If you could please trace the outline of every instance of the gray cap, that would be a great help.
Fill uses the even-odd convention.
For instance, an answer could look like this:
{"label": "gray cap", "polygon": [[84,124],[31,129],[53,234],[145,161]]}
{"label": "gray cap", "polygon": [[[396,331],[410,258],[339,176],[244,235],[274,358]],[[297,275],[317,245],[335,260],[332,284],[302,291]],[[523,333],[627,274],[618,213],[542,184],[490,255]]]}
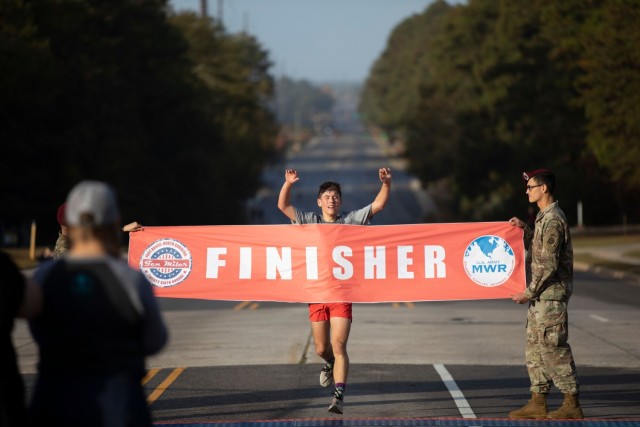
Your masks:
{"label": "gray cap", "polygon": [[[82,181],[75,186],[68,195],[65,213],[66,221],[69,226],[95,226],[110,225],[119,222],[120,217],[114,190],[110,186],[105,183],[97,181]],[[81,222],[82,214],[88,214],[92,217],[92,221]]]}

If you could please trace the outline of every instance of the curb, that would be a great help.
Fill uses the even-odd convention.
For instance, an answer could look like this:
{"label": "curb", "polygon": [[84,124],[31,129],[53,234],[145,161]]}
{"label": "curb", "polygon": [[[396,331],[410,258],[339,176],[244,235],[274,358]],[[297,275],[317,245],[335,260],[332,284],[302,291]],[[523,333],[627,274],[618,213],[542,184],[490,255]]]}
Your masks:
{"label": "curb", "polygon": [[574,261],[574,270],[584,272],[588,272],[607,277],[617,279],[626,280],[630,280],[639,284],[640,284],[640,275],[634,274],[619,270],[593,265],[587,263]]}

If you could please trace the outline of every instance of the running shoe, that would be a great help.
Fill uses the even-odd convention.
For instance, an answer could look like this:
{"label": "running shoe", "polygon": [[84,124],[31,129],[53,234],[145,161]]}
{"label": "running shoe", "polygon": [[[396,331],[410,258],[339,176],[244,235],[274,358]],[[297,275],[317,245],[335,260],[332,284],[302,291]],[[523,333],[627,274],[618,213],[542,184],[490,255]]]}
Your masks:
{"label": "running shoe", "polygon": [[328,409],[328,412],[330,412],[338,414],[343,414],[343,398],[341,397],[334,397],[331,404]]}
{"label": "running shoe", "polygon": [[333,381],[333,365],[326,363],[322,369],[319,378],[320,385],[323,387],[328,387]]}

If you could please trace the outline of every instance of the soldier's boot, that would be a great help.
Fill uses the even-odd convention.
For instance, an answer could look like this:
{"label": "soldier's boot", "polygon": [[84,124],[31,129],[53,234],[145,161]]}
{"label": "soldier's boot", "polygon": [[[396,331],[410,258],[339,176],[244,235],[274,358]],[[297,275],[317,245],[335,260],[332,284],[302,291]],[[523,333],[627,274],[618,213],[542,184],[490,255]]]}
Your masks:
{"label": "soldier's boot", "polygon": [[526,405],[519,409],[509,413],[509,418],[514,419],[543,419],[547,417],[547,406],[546,401],[547,395],[538,393],[532,392],[531,398]]}
{"label": "soldier's boot", "polygon": [[579,403],[577,394],[564,394],[564,398],[562,406],[556,410],[548,413],[547,418],[550,419],[583,419],[583,413]]}

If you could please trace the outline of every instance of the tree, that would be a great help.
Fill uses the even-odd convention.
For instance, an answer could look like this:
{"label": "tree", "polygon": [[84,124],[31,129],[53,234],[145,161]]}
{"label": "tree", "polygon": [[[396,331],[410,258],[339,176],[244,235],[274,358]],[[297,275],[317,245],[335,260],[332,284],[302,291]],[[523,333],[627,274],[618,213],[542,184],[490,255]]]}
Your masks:
{"label": "tree", "polygon": [[582,63],[584,74],[578,81],[578,87],[589,123],[587,140],[600,164],[610,172],[612,180],[623,185],[626,189],[640,191],[640,121],[640,76],[638,72],[640,68],[640,26],[640,3],[634,1],[612,0],[603,3],[602,8],[598,10],[584,27],[582,45],[584,49],[584,59]]}
{"label": "tree", "polygon": [[419,88],[430,75],[431,60],[430,51],[437,36],[441,30],[441,23],[451,8],[444,0],[438,0],[428,7],[424,13],[412,16],[399,24],[393,31],[383,52],[374,64],[363,89],[360,105],[360,110],[367,120],[392,133],[402,130],[408,117],[413,115],[419,104]]}
{"label": "tree", "polygon": [[[636,139],[633,117],[638,106],[618,101],[615,108],[605,101],[608,95],[619,101],[625,96],[613,80],[604,85],[606,73],[598,64],[608,64],[607,59],[623,62],[631,56],[635,38],[606,51],[616,43],[610,30],[617,21],[624,30],[633,22],[634,13],[630,13],[628,22],[616,19],[627,3],[623,0],[554,2],[515,0],[474,0],[451,8],[435,4],[421,15],[410,18],[399,25],[390,37],[387,48],[371,71],[360,107],[370,122],[404,137],[410,169],[427,185],[434,182],[445,183],[447,220],[496,220],[525,210],[526,202],[519,177],[521,170],[542,167],[553,169],[559,177],[558,195],[571,221],[575,221],[575,210],[571,209],[579,199],[591,207],[587,220],[591,223],[607,223],[620,217],[619,211],[623,205],[638,206],[637,198],[622,197],[622,192],[611,185],[610,178],[617,176],[597,165],[616,165],[628,172],[629,166],[609,144],[627,148],[634,160],[635,151],[613,137]],[[635,74],[631,71],[636,64],[628,61],[615,68],[615,77],[633,85]],[[607,31],[594,31],[593,22],[600,23]],[[409,52],[421,60],[416,63],[408,62]],[[621,109],[632,112],[627,117]]]}
{"label": "tree", "polygon": [[[591,204],[588,211],[598,210],[599,216],[609,216],[617,220],[631,218],[637,221],[640,216],[640,205],[638,195],[640,173],[635,165],[640,161],[640,128],[637,123],[640,81],[637,71],[640,59],[637,54],[640,38],[636,22],[640,14],[640,6],[637,2],[613,0],[570,0],[562,2],[542,2],[543,30],[546,36],[553,44],[551,55],[571,76],[576,92],[572,104],[580,107],[584,112],[586,122],[584,127],[589,155],[593,159],[587,167],[581,167],[581,172],[587,177],[583,197]],[[599,175],[599,179],[593,179],[593,175]],[[613,214],[611,208],[617,209]]]}
{"label": "tree", "polygon": [[194,65],[193,72],[202,86],[201,99],[208,118],[221,130],[220,141],[210,141],[211,146],[217,145],[218,152],[214,154],[222,162],[216,162],[214,176],[219,172],[216,182],[226,182],[232,177],[234,186],[213,185],[209,190],[214,198],[235,201],[234,209],[228,209],[224,219],[226,223],[238,222],[238,214],[242,201],[255,193],[264,164],[273,151],[277,129],[275,120],[267,105],[273,94],[273,80],[268,71],[271,65],[267,52],[263,50],[255,38],[245,34],[228,35],[218,23],[207,18],[203,18],[191,13],[182,13],[171,17],[171,21],[182,33],[189,44],[188,55]]}
{"label": "tree", "polygon": [[43,231],[55,239],[55,211],[71,187],[81,179],[108,180],[118,191],[124,221],[135,218],[146,224],[206,224],[243,222],[242,202],[257,189],[262,165],[269,155],[275,136],[275,122],[266,105],[272,90],[268,56],[255,39],[245,35],[229,35],[215,23],[192,16],[182,19],[172,16],[165,0],[62,1],[52,0],[8,0],[0,3],[0,56],[4,62],[0,72],[0,109],[4,119],[0,134],[3,142],[0,227],[35,219],[45,226]]}

